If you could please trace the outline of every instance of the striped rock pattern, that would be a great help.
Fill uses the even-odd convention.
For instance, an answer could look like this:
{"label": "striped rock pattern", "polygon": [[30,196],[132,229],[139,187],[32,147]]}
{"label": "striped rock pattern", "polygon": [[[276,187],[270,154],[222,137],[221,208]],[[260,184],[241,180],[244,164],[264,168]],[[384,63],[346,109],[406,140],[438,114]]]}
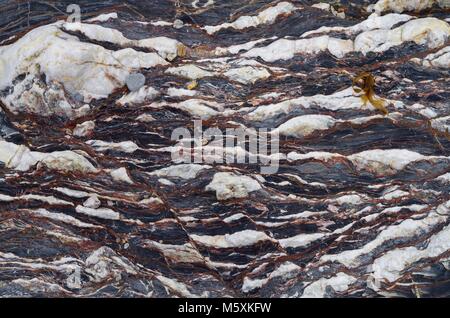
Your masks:
{"label": "striped rock pattern", "polygon": [[[450,196],[449,9],[446,1],[334,1],[330,4],[307,1],[178,0],[114,1],[79,1],[82,23],[66,22],[66,6],[73,1],[44,2],[2,1],[0,31],[0,296],[137,297],[406,297],[449,296],[450,240]],[[177,163],[170,156],[181,148],[170,138],[174,128],[184,127],[192,131],[194,119],[203,119],[203,128],[266,128],[280,133],[279,168],[276,174],[261,173],[259,164]],[[385,100],[389,115],[383,115],[352,92],[352,79],[364,70],[376,78],[375,93]],[[130,93],[125,85],[129,74],[145,74],[145,86]],[[246,151],[235,147],[225,151]]]}

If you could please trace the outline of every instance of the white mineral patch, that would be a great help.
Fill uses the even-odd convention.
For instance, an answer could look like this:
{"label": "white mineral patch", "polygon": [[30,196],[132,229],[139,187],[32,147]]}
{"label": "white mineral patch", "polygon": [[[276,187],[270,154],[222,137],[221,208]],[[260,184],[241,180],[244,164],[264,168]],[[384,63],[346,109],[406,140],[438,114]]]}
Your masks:
{"label": "white mineral patch", "polygon": [[[191,4],[193,8],[206,8],[215,4],[215,1],[213,0],[207,0],[206,3],[200,0],[193,0]],[[204,3],[201,3],[202,2]]]}
{"label": "white mineral patch", "polygon": [[[246,57],[259,57],[268,62],[273,62],[279,60],[288,60],[293,58],[295,54],[315,54],[327,50],[336,57],[341,58],[346,54],[353,51],[360,51],[365,54],[371,51],[376,52],[383,52],[394,46],[410,41],[433,48],[443,45],[450,35],[450,27],[447,22],[433,17],[414,19],[392,30],[387,30],[398,22],[410,20],[404,15],[397,15],[387,18],[375,16],[368,20],[363,24],[357,25],[352,28],[343,28],[339,30],[327,29],[322,29],[314,30],[313,33],[335,31],[344,31],[352,34],[360,32],[366,29],[370,30],[359,34],[354,41],[335,38],[325,35],[313,38],[294,40],[284,39],[280,39],[265,47],[258,48],[254,48],[243,54]],[[312,34],[311,32],[303,35],[304,36]],[[387,29],[376,29],[377,27],[385,28]]]}
{"label": "white mineral patch", "polygon": [[109,247],[104,246],[94,251],[87,257],[85,261],[86,271],[89,275],[91,280],[95,282],[100,282],[106,279],[110,279],[112,278],[117,281],[121,279],[123,274],[127,274],[136,275],[137,271],[134,264],[124,257],[120,256]]}
{"label": "white mineral patch", "polygon": [[255,244],[261,241],[273,241],[273,239],[268,236],[263,232],[252,230],[243,230],[245,231],[237,232],[232,234],[218,235],[214,236],[200,235],[189,235],[193,240],[200,244],[217,248],[234,248],[239,247],[250,246]]}
{"label": "white mineral patch", "polygon": [[163,185],[169,186],[173,186],[176,184],[171,181],[167,179],[163,178],[159,178],[158,181],[160,183]]}
{"label": "white mineral patch", "polygon": [[123,86],[127,77],[134,69],[149,68],[159,65],[164,65],[168,63],[156,53],[149,53],[139,52],[129,48],[117,51],[110,51],[98,45],[82,42],[77,37],[66,34],[58,28],[60,23],[36,28],[11,45],[0,47],[0,90],[12,84],[13,80],[20,74],[29,73],[38,78],[41,72],[46,75],[47,82],[54,81],[61,83],[68,92],[72,94],[80,93],[87,102],[94,98],[105,98],[115,89]]}
{"label": "white mineral patch", "polygon": [[6,202],[10,202],[18,200],[34,200],[43,202],[47,203],[51,205],[66,205],[73,206],[73,203],[53,197],[54,196],[47,196],[31,194],[27,194],[19,196],[16,196],[16,197],[3,194],[0,193],[0,201]]}
{"label": "white mineral patch", "polygon": [[304,115],[302,116],[296,117],[289,120],[277,128],[277,132],[281,135],[285,136],[300,137],[306,137],[317,131],[330,129],[335,125],[336,121],[333,117],[325,115]]}
{"label": "white mineral patch", "polygon": [[56,284],[46,282],[42,279],[35,278],[29,279],[18,278],[11,280],[11,285],[16,284],[21,286],[35,293],[41,293],[39,294],[46,293],[48,294],[53,293],[60,293],[64,295],[71,295],[71,291],[67,290]]}
{"label": "white mineral patch", "polygon": [[344,252],[334,255],[325,255],[321,258],[321,262],[334,261],[344,264],[346,267],[353,268],[361,265],[359,257],[363,255],[371,253],[375,249],[390,240],[401,238],[411,238],[429,231],[446,220],[447,216],[440,215],[432,211],[424,218],[416,220],[411,219],[407,219],[396,225],[392,225],[381,231],[376,238],[365,245],[362,248],[344,251]]}
{"label": "white mineral patch", "polygon": [[405,191],[399,190],[395,190],[391,192],[389,192],[387,193],[382,196],[382,199],[389,200],[391,200],[401,198],[409,195],[409,193]]}
{"label": "white mineral patch", "polygon": [[335,16],[340,18],[344,19],[345,17],[346,16],[344,11],[337,11],[334,7],[327,3],[316,3],[318,4],[314,4],[310,7],[313,7],[330,12],[331,13]]}
{"label": "white mineral patch", "polygon": [[82,228],[98,228],[99,226],[83,222],[71,216],[62,213],[58,213],[50,212],[44,209],[39,209],[37,210],[30,210],[29,212],[37,216],[42,217],[72,225]]}
{"label": "white mineral patch", "polygon": [[76,207],[76,212],[90,216],[99,218],[104,219],[114,220],[118,220],[120,219],[120,215],[119,213],[107,208],[100,208],[96,209],[84,207],[85,206],[80,206],[80,205]]}
{"label": "white mineral patch", "polygon": [[259,57],[268,62],[273,62],[279,60],[288,60],[293,58],[295,54],[303,53],[304,54],[315,54],[327,50],[336,57],[340,58],[353,50],[353,41],[334,38],[327,36],[321,36],[316,38],[295,40],[281,39],[276,41],[265,47],[258,48],[254,48],[242,55],[246,57]]}
{"label": "white mineral patch", "polygon": [[67,196],[74,198],[82,199],[83,198],[87,198],[91,196],[92,194],[87,192],[60,187],[56,187],[52,189],[56,191],[57,191]]}
{"label": "white mineral patch", "polygon": [[191,64],[187,64],[182,66],[169,68],[165,71],[165,73],[190,79],[194,80],[199,79],[206,77],[211,77],[217,74],[207,71],[195,65]]}
{"label": "white mineral patch", "polygon": [[284,238],[279,240],[280,245],[284,248],[292,248],[305,247],[314,242],[317,241],[326,236],[326,234],[322,233],[313,233],[309,234],[300,234],[293,237]]}
{"label": "white mineral patch", "polygon": [[430,54],[428,55],[422,60],[416,58],[412,59],[412,61],[417,62],[427,67],[435,67],[439,68],[446,69],[450,68],[450,46],[448,46],[444,48],[435,53]]}
{"label": "white mineral patch", "polygon": [[367,197],[365,195],[359,194],[346,194],[348,195],[343,195],[338,197],[334,199],[329,200],[329,201],[338,205],[357,205],[362,204],[366,201]]}
{"label": "white mineral patch", "polygon": [[376,115],[363,117],[359,117],[349,120],[350,123],[357,125],[361,125],[369,122],[376,119],[382,119],[387,118],[391,119],[391,118],[395,119],[397,116],[400,117],[401,117],[401,113],[395,112],[397,113],[391,113],[386,116],[380,115]]}
{"label": "white mineral patch", "polygon": [[326,161],[324,162],[338,158],[344,158],[346,157],[336,153],[322,152],[311,152],[304,154],[300,154],[296,152],[292,152],[287,155],[287,159],[290,161],[303,160],[316,159],[314,160]]}
{"label": "white mineral patch", "polygon": [[231,223],[237,220],[239,220],[246,217],[246,215],[242,213],[238,213],[223,219],[223,222],[227,223]]}
{"label": "white mineral patch", "polygon": [[447,173],[436,178],[435,180],[439,181],[443,183],[450,183],[450,172],[448,173]]}
{"label": "white mineral patch", "polygon": [[301,37],[305,37],[313,34],[335,32],[343,32],[349,35],[358,34],[358,33],[376,29],[380,29],[389,30],[395,25],[401,22],[405,22],[410,20],[415,17],[404,14],[391,13],[381,16],[373,12],[367,19],[362,22],[350,27],[328,27],[324,26],[312,31],[305,32]]}
{"label": "white mineral patch", "polygon": [[448,133],[450,130],[450,116],[445,116],[447,117],[442,117],[431,120],[431,126],[435,129],[443,133]]}
{"label": "white mineral patch", "polygon": [[213,167],[207,165],[191,164],[181,164],[179,165],[175,165],[152,172],[150,175],[155,175],[159,177],[174,177],[181,178],[187,180],[196,178],[199,172],[209,169]]}
{"label": "white mineral patch", "polygon": [[304,211],[304,212],[280,216],[277,216],[276,219],[283,220],[300,219],[304,218],[305,219],[309,218],[313,216],[319,216],[324,214],[328,214],[329,213],[325,211],[319,212]]}
{"label": "white mineral patch", "polygon": [[282,93],[276,92],[268,92],[270,93],[266,93],[260,96],[257,97],[261,99],[261,100],[276,99],[283,95]]}
{"label": "white mineral patch", "polygon": [[144,199],[140,201],[139,202],[140,205],[163,204],[164,202],[158,197],[150,197],[152,198]]}
{"label": "white mineral patch", "polygon": [[220,113],[218,112],[223,110],[222,106],[216,102],[199,99],[189,99],[184,101],[177,104],[171,104],[170,106],[183,110],[187,112],[196,117],[203,119],[207,119]]}
{"label": "white mineral patch", "polygon": [[[128,48],[113,52],[113,57],[116,58],[120,65],[125,66],[134,70],[145,68],[151,68],[160,65],[167,65],[167,62],[160,57],[155,53],[146,53],[133,50],[135,49]],[[131,72],[127,73],[125,79],[129,76]]]}
{"label": "white mineral patch", "polygon": [[[247,51],[251,49],[256,45],[267,40],[269,40],[265,38],[264,38],[256,40],[240,44],[233,45],[228,47],[221,47],[217,48],[216,47],[215,54],[221,56],[219,55],[233,54],[233,55],[237,54],[241,51]],[[275,40],[276,38],[277,37],[273,37],[270,39]]]}
{"label": "white mineral patch", "polygon": [[133,46],[152,49],[156,50],[162,58],[170,60],[174,59],[177,55],[177,48],[180,43],[179,41],[163,36],[159,37],[142,39],[143,40],[132,40],[125,37],[122,32],[115,29],[107,28],[99,25],[80,23],[63,23],[63,28],[70,31],[79,31],[89,38],[98,41],[113,43],[122,46]]}
{"label": "white mineral patch", "polygon": [[198,93],[194,90],[185,89],[181,88],[176,88],[172,87],[167,90],[167,95],[173,97],[178,97],[189,96],[191,97],[196,95]]}
{"label": "white mineral patch", "polygon": [[365,54],[372,51],[375,52],[383,52],[394,46],[399,45],[408,41],[413,41],[418,44],[427,46],[431,48],[438,47],[446,43],[447,40],[450,35],[450,27],[448,23],[433,17],[415,19],[404,24],[403,25],[392,30],[374,30],[361,33],[356,38],[354,44],[354,49]]}
{"label": "white mineral patch", "polygon": [[175,292],[175,293],[179,294],[183,297],[188,298],[192,298],[196,296],[190,292],[185,284],[179,282],[179,281],[160,275],[156,275],[155,277],[164,285]]}
{"label": "white mineral patch", "polygon": [[96,209],[100,207],[101,206],[101,202],[98,197],[97,195],[91,195],[83,204],[83,206],[87,208]]}
{"label": "white mineral patch", "polygon": [[79,124],[75,127],[73,131],[73,135],[77,137],[83,137],[87,136],[91,133],[92,133],[95,128],[95,122],[93,121],[86,121],[86,122]]}
{"label": "white mineral patch", "polygon": [[0,99],[10,111],[14,113],[33,113],[42,116],[46,116],[55,115],[63,117],[76,118],[84,115],[89,109],[88,104],[79,107],[83,102],[84,96],[80,95],[79,101],[74,103],[69,99],[62,84],[52,81],[48,83],[43,82],[41,78],[36,77],[37,72],[26,74],[25,79],[15,82],[13,91],[10,90],[7,95]]}
{"label": "white mineral patch", "polygon": [[249,292],[255,289],[260,288],[264,285],[270,280],[274,278],[278,278],[281,277],[285,279],[290,278],[296,275],[300,271],[300,267],[291,262],[285,262],[268,275],[268,277],[263,279],[251,279],[245,276],[243,283],[242,290],[244,293]]}
{"label": "white mineral patch", "polygon": [[130,104],[137,104],[152,100],[157,97],[159,93],[155,88],[146,86],[142,86],[138,91],[129,93],[120,98],[117,102],[117,104],[121,105]]}
{"label": "white mineral patch", "polygon": [[146,123],[155,121],[155,119],[152,115],[148,114],[141,114],[143,115],[139,115],[136,119],[138,121]]}
{"label": "white mineral patch", "polygon": [[96,17],[92,18],[86,21],[91,22],[105,22],[111,19],[118,19],[118,14],[114,12],[112,13],[102,14]]}
{"label": "white mineral patch", "polygon": [[159,37],[140,40],[138,42],[138,46],[145,48],[150,48],[156,50],[160,56],[170,61],[174,60],[178,54],[178,47],[183,44],[179,41],[163,36],[159,36]]}
{"label": "white mineral patch", "polygon": [[100,140],[90,140],[85,143],[93,147],[98,151],[103,152],[103,151],[112,150],[119,151],[127,153],[132,153],[139,149],[139,148],[134,142],[130,141],[125,141],[116,143],[112,142],[107,142]]}
{"label": "white mineral patch", "polygon": [[274,117],[280,114],[287,114],[302,107],[307,108],[311,107],[313,105],[326,109],[334,110],[361,109],[362,105],[361,98],[353,96],[353,90],[351,87],[344,90],[328,95],[303,96],[295,99],[286,100],[279,103],[260,106],[246,115],[249,120],[260,121]]}
{"label": "white mineral patch", "polygon": [[44,153],[31,151],[26,147],[22,145],[18,145],[0,140],[0,161],[5,163],[7,167],[21,171],[27,171],[33,166],[39,163],[46,166],[47,168],[62,171],[77,171],[87,173],[94,173],[98,171],[86,158],[72,151],[63,151],[48,153]]}
{"label": "white mineral patch", "polygon": [[376,174],[391,173],[401,170],[411,163],[420,160],[431,160],[438,157],[428,157],[406,149],[392,149],[386,150],[374,149],[355,154],[347,157],[351,161],[355,164],[358,169],[367,170]]}
{"label": "white mineral patch", "polygon": [[124,167],[123,167],[110,171],[110,174],[114,181],[127,183],[130,184],[134,184],[134,183],[129,176],[126,168]]}
{"label": "white mineral patch", "polygon": [[350,285],[354,284],[358,279],[345,273],[339,272],[338,274],[330,278],[322,278],[318,280],[311,283],[305,288],[301,297],[304,298],[322,298],[325,296],[327,287],[331,287],[335,292],[342,292],[348,289]]}
{"label": "white mineral patch", "polygon": [[235,198],[244,198],[248,196],[252,192],[257,191],[262,189],[260,183],[254,179],[250,177],[227,172],[219,172],[214,175],[212,182],[206,186],[205,191],[215,191],[218,200],[225,200]]}
{"label": "white mineral patch", "polygon": [[258,68],[250,66],[240,68],[232,69],[223,74],[232,81],[236,81],[243,84],[247,84],[254,83],[259,80],[266,79],[270,77],[270,73],[264,68]]}
{"label": "white mineral patch", "polygon": [[[402,271],[406,269],[409,266],[422,259],[427,258],[435,258],[446,252],[450,249],[450,226],[446,226],[446,227],[436,234],[435,234],[430,238],[426,248],[420,249],[414,246],[406,247],[393,250],[388,252],[384,255],[376,259],[372,265],[372,277],[378,280],[386,280],[390,282],[397,280],[401,275]],[[446,208],[448,213],[450,205],[448,201]]]}
{"label": "white mineral patch", "polygon": [[169,261],[179,263],[204,263],[205,261],[201,254],[193,247],[191,243],[187,243],[182,245],[162,244],[154,241],[146,240],[144,244],[145,248],[152,248],[157,250],[163,253],[163,254]]}
{"label": "white mineral patch", "polygon": [[255,27],[261,24],[270,24],[274,23],[277,18],[281,15],[290,14],[296,9],[294,5],[288,2],[279,2],[276,6],[270,7],[262,11],[256,16],[241,16],[235,21],[231,23],[225,23],[215,26],[205,26],[204,28],[209,34],[213,34],[224,28],[232,28],[240,30],[251,27]]}
{"label": "white mineral patch", "polygon": [[398,206],[387,208],[381,211],[380,213],[376,214],[371,214],[366,216],[360,219],[368,222],[372,222],[380,217],[380,216],[385,215],[395,215],[402,210],[406,209],[412,212],[417,212],[422,211],[428,208],[428,206],[426,205],[418,205],[412,204],[414,205],[404,206]]}
{"label": "white mineral patch", "polygon": [[432,109],[416,103],[416,104],[411,105],[410,108],[411,109],[418,112],[418,113],[427,118],[431,119],[437,117],[438,115],[435,110]]}
{"label": "white mineral patch", "polygon": [[330,10],[331,5],[328,3],[321,2],[319,3],[314,4],[310,7],[312,7],[323,10],[327,11],[331,11]]}
{"label": "white mineral patch", "polygon": [[368,6],[367,11],[371,12],[374,11],[380,13],[386,11],[393,11],[399,13],[407,11],[420,11],[431,7],[435,3],[444,5],[445,1],[439,0],[380,0],[372,5]]}
{"label": "white mineral patch", "polygon": [[73,32],[80,32],[87,37],[93,40],[112,43],[117,44],[123,46],[128,44],[130,40],[123,36],[122,32],[115,29],[104,27],[100,25],[93,24],[77,23],[79,22],[71,23],[67,22],[62,24],[62,29]]}

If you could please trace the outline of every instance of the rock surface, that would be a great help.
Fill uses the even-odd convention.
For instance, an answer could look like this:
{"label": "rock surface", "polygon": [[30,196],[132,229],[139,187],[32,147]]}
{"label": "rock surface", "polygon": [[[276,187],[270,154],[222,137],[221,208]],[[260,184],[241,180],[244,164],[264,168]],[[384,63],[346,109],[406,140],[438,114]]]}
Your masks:
{"label": "rock surface", "polygon": [[[244,1],[127,1],[78,1],[83,10],[81,24],[59,20],[70,1],[56,1],[52,10],[40,2],[5,1],[0,4],[0,228],[0,296],[119,297],[449,297],[450,239],[449,22],[445,1],[363,0],[359,1]],[[172,132],[179,127],[194,133],[194,120],[202,120],[203,129],[218,137],[229,128],[266,128],[268,138],[278,138],[279,147],[275,153],[260,154],[245,143],[229,145],[223,151],[228,156],[243,155],[253,159],[280,161],[276,173],[261,172],[261,162],[231,163],[218,160],[216,139],[172,141]],[[384,116],[354,93],[351,80],[365,70],[375,77],[375,95],[384,100],[389,114]],[[192,157],[203,146],[199,162],[184,163],[171,157],[187,150]],[[130,80],[131,74],[142,74],[137,81]]]}

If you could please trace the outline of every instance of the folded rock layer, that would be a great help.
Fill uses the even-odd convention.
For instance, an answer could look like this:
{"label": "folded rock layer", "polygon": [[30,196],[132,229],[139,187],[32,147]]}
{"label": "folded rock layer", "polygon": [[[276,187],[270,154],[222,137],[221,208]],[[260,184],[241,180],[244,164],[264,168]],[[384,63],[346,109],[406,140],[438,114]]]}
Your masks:
{"label": "folded rock layer", "polygon": [[[156,0],[148,1],[80,1],[81,21],[70,21],[62,14],[71,1],[59,1],[50,7],[44,2],[3,1],[0,5],[0,229],[0,297],[381,297],[449,297],[450,152],[448,79],[450,62],[448,9],[443,1],[335,1],[331,4],[314,1],[180,1]],[[363,100],[352,88],[352,79],[367,71],[375,78],[374,93],[389,112],[385,115]],[[231,144],[229,131],[247,128],[247,140]],[[268,142],[279,142],[269,153],[261,151]],[[200,120],[204,136],[195,139]],[[255,146],[251,139],[260,131],[260,143]],[[180,154],[188,154],[193,162],[185,162]],[[276,165],[275,170],[260,169],[271,163]],[[244,163],[226,158],[245,158]],[[178,133],[184,140],[172,140]]]}

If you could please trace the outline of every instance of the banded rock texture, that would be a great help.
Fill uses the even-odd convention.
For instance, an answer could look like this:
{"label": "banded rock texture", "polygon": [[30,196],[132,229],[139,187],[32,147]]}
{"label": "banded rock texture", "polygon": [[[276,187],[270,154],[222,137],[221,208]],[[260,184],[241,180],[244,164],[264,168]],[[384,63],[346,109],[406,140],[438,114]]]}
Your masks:
{"label": "banded rock texture", "polygon": [[[111,1],[80,1],[82,23],[67,22],[66,6],[74,1],[3,1],[0,5],[0,108],[0,296],[127,297],[431,297],[449,297],[450,235],[450,190],[449,6],[447,1],[362,0],[358,1],[289,1],[185,0]],[[276,174],[261,174],[260,164],[174,163],[171,155],[184,147],[170,139],[173,130],[182,126],[192,131],[195,119],[203,119],[203,128],[266,128],[280,134],[279,166]],[[389,114],[385,116],[352,92],[352,79],[364,71],[374,74],[376,95],[385,100]],[[131,93],[126,86],[128,76],[135,73],[145,74],[145,86]],[[225,149],[227,153],[260,156],[238,146]],[[212,150],[214,146],[205,141],[203,147]]]}

